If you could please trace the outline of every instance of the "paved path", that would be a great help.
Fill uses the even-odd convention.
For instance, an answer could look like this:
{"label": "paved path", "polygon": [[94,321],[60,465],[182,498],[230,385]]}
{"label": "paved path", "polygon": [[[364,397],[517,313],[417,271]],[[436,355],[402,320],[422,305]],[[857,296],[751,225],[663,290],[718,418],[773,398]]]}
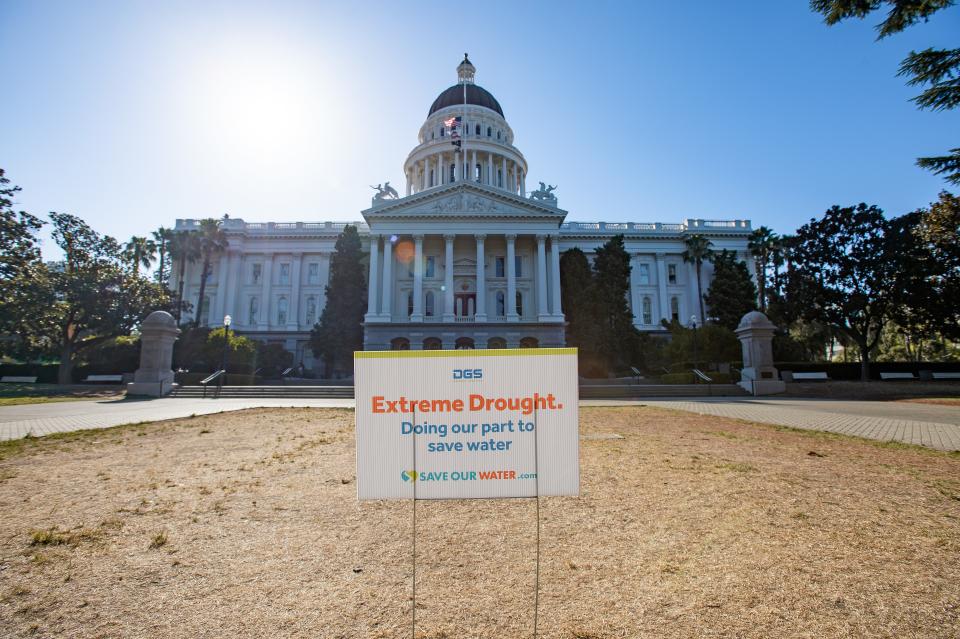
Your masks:
{"label": "paved path", "polygon": [[[960,407],[899,402],[859,401],[798,398],[703,398],[699,399],[681,399],[643,400],[629,403],[662,407],[696,413],[813,430],[818,430],[884,441],[896,441],[925,446],[942,450],[960,450]],[[592,405],[615,405],[623,402],[597,400],[581,403]]]}
{"label": "paved path", "polygon": [[[632,401],[606,400],[583,400],[582,406],[608,406],[647,405],[744,420],[852,435],[885,441],[899,441],[944,450],[960,450],[960,408],[955,407],[908,403],[776,398],[704,398],[700,399],[647,399]],[[354,399],[223,399],[217,400],[177,398],[145,400],[97,400],[0,407],[0,440],[19,438],[29,433],[36,436],[82,429],[102,428],[124,424],[186,417],[192,414],[205,414],[259,407],[354,407]]]}

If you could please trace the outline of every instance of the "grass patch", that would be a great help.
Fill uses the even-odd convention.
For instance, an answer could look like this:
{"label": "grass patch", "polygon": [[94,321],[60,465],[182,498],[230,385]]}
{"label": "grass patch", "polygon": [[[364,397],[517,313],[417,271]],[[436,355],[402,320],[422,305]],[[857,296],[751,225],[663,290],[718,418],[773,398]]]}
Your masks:
{"label": "grass patch", "polygon": [[164,546],[168,543],[168,537],[165,531],[158,531],[152,538],[150,543],[148,547],[150,549],[156,549],[160,548]]}
{"label": "grass patch", "polygon": [[49,529],[32,531],[30,545],[33,546],[55,546],[66,545],[74,547],[85,541],[93,541],[99,539],[102,534],[100,530],[96,529],[81,528],[71,531],[61,531],[54,527]]}
{"label": "grass patch", "polygon": [[750,464],[737,462],[730,462],[716,465],[717,468],[737,472],[743,473],[758,472],[758,469]]}
{"label": "grass patch", "polygon": [[156,422],[149,422],[143,421],[104,428],[84,429],[66,432],[54,433],[41,436],[36,436],[30,433],[19,439],[0,441],[0,460],[8,459],[23,454],[40,451],[52,444],[77,442],[94,440],[101,437],[105,439],[112,435],[122,435],[129,431],[143,430],[147,425]]}

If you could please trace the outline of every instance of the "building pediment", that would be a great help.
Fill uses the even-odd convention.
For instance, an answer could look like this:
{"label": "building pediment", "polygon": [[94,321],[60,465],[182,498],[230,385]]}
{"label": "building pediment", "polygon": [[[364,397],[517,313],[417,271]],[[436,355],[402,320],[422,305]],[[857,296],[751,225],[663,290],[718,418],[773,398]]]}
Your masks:
{"label": "building pediment", "polygon": [[427,219],[436,218],[525,219],[549,220],[559,222],[566,216],[567,211],[483,185],[472,183],[456,183],[450,185],[429,189],[410,196],[394,200],[383,200],[361,213],[366,220]]}

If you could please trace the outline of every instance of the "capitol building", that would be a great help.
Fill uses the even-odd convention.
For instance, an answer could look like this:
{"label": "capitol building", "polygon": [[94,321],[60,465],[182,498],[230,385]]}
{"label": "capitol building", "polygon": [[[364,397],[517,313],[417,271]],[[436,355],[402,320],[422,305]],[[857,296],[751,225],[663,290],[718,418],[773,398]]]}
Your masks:
{"label": "capitol building", "polygon": [[[571,222],[549,185],[531,180],[527,160],[515,144],[515,136],[496,97],[475,82],[475,66],[465,57],[457,68],[458,82],[434,99],[403,166],[405,185],[384,186],[356,223],[369,258],[367,310],[363,321],[365,350],[543,347],[565,345],[564,310],[561,305],[560,254],[576,246],[591,257],[595,249],[620,233],[631,256],[630,303],[636,328],[645,332],[662,332],[661,319],[687,321],[698,309],[694,266],[683,261],[684,239],[696,233],[710,238],[716,250],[729,249],[753,268],[747,249],[750,221],[689,219],[678,222]],[[201,263],[187,264],[183,297],[202,310],[201,324],[216,326],[229,314],[238,333],[256,340],[281,343],[294,355],[294,363],[322,372],[309,347],[310,332],[323,310],[331,256],[338,236],[347,223],[323,221],[247,223],[240,219],[225,219],[224,228],[230,246],[217,257],[207,283],[203,306],[198,303]],[[199,220],[178,219],[176,231],[197,229]],[[712,275],[712,266],[704,263],[704,292]]]}

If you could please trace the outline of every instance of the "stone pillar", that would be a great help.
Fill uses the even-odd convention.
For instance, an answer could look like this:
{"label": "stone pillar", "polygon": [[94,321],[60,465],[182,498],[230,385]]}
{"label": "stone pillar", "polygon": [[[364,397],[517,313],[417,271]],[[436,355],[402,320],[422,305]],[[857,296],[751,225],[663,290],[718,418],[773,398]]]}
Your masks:
{"label": "stone pillar", "polygon": [[545,321],[549,319],[547,305],[547,300],[546,296],[547,292],[546,273],[545,235],[539,234],[536,236],[537,244],[537,293],[536,291],[538,321]]}
{"label": "stone pillar", "polygon": [[494,181],[493,170],[494,172],[493,154],[488,151],[487,158],[487,176],[486,185],[493,186],[495,182]]}
{"label": "stone pillar", "polygon": [[743,367],[739,385],[754,395],[764,395],[781,393],[786,390],[785,383],[779,379],[777,369],[773,366],[772,340],[776,328],[764,314],[753,310],[742,318],[735,332],[742,345]]}
{"label": "stone pillar", "polygon": [[300,321],[299,314],[299,304],[301,289],[301,279],[302,253],[294,251],[291,271],[291,291],[288,318],[286,327],[288,331],[295,331],[299,330]]}
{"label": "stone pillar", "polygon": [[180,333],[173,316],[164,311],[154,311],[141,323],[141,344],[140,365],[134,375],[134,382],[127,384],[127,393],[131,395],[164,396],[174,389],[174,374],[172,370],[172,357],[173,345]]}
{"label": "stone pillar", "polygon": [[475,177],[474,172],[476,171],[477,161],[477,154],[476,150],[472,150],[472,157],[469,174],[471,181],[481,182]]}
{"label": "stone pillar", "polygon": [[563,315],[561,304],[560,267],[560,257],[559,234],[551,236],[551,282],[552,288],[551,292],[552,300],[552,312],[555,318],[562,321]]}
{"label": "stone pillar", "polygon": [[660,318],[665,320],[670,321],[670,307],[669,300],[667,296],[667,289],[665,255],[664,253],[655,253],[658,284],[658,307]]}
{"label": "stone pillar", "polygon": [[423,188],[424,190],[430,187],[429,178],[429,163],[427,158],[424,158],[423,163]]}
{"label": "stone pillar", "polygon": [[501,155],[501,168],[503,183],[502,188],[507,189],[507,182],[508,178],[507,173],[506,157]]}
{"label": "stone pillar", "polygon": [[413,322],[423,322],[423,271],[424,267],[423,260],[423,235],[414,235],[415,244],[414,265],[413,313],[409,319]]}
{"label": "stone pillar", "polygon": [[443,322],[454,322],[454,299],[453,282],[454,270],[453,263],[455,235],[448,234],[444,235],[445,243],[444,284],[444,301]]}
{"label": "stone pillar", "polygon": [[516,285],[515,254],[515,245],[516,235],[509,233],[506,237],[506,272],[507,276],[506,311],[507,322],[517,322],[519,319],[516,307]]}
{"label": "stone pillar", "polygon": [[520,193],[521,197],[526,197],[527,193],[525,187],[525,172],[521,170],[520,177]]}
{"label": "stone pillar", "polygon": [[385,236],[383,242],[383,276],[381,316],[387,320],[392,320],[392,283],[393,285],[392,266],[393,261],[392,252],[392,242],[389,236]]}
{"label": "stone pillar", "polygon": [[446,183],[446,177],[444,167],[444,154],[440,153],[438,157],[438,175],[437,184],[442,185]]}
{"label": "stone pillar", "polygon": [[365,317],[365,321],[371,321],[376,319],[379,314],[378,304],[379,268],[380,236],[376,234],[370,234],[370,241],[368,289],[368,309]]}
{"label": "stone pillar", "polygon": [[261,297],[259,330],[268,330],[270,322],[270,297],[272,293],[272,270],[273,256],[270,252],[263,255],[263,265],[261,275],[262,280]]}
{"label": "stone pillar", "polygon": [[487,322],[485,294],[485,250],[484,245],[485,235],[479,234],[475,235],[476,241],[476,306],[475,321],[480,322]]}

